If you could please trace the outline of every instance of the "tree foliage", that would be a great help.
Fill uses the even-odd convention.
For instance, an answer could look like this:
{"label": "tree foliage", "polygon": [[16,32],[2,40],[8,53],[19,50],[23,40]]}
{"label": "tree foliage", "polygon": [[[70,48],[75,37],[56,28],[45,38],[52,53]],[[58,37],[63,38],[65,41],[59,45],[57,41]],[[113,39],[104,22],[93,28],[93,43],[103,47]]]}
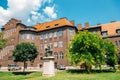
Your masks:
{"label": "tree foliage", "polygon": [[6,45],[7,41],[8,40],[3,38],[4,33],[2,32],[0,32],[0,50],[4,48]]}
{"label": "tree foliage", "polygon": [[[117,52],[117,48],[113,43],[108,40],[103,40],[101,36],[97,34],[94,34],[88,31],[82,31],[80,32],[73,37],[73,39],[70,44],[68,48],[69,54],[67,55],[72,64],[76,64],[75,65],[84,63],[86,66],[91,67],[93,65],[98,65],[98,66],[101,70],[101,65],[107,63],[107,64],[113,66],[115,64],[116,56],[115,58],[116,54],[115,53]],[[108,62],[109,60],[113,61],[112,63]],[[107,59],[108,61],[105,60]]]}
{"label": "tree foliage", "polygon": [[26,61],[30,61],[33,62],[35,58],[36,58],[38,54],[36,46],[34,44],[26,43],[21,43],[17,45],[16,44],[16,48],[13,52],[14,61],[17,62],[24,62],[24,71],[25,69],[25,65]]}
{"label": "tree foliage", "polygon": [[105,40],[105,45],[106,55],[105,53],[106,57],[106,63],[110,66],[112,66],[115,70],[115,65],[117,62],[117,53],[118,49],[117,48],[113,43],[108,40]]}

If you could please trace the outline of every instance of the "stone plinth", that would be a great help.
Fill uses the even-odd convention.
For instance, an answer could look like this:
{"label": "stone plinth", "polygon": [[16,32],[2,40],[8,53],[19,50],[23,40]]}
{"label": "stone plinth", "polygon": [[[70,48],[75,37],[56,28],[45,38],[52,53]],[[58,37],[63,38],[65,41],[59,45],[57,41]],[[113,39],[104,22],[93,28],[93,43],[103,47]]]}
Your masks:
{"label": "stone plinth", "polygon": [[43,62],[44,60],[43,67],[43,71],[42,76],[54,76],[55,75],[54,62],[54,57],[43,57]]}

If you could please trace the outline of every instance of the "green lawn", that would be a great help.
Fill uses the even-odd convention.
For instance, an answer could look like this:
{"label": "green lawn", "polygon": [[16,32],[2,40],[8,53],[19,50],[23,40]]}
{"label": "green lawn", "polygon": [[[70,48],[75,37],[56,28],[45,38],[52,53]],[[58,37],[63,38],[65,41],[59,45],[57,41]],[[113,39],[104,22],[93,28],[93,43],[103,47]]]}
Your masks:
{"label": "green lawn", "polygon": [[72,73],[72,72],[61,71],[59,72],[58,73],[57,71],[56,76],[52,77],[42,77],[42,73],[40,72],[33,72],[25,74],[21,73],[17,73],[7,72],[0,72],[0,80],[120,80],[120,72],[116,72],[116,73],[111,72],[97,73],[85,74],[87,73],[74,73],[76,72]]}

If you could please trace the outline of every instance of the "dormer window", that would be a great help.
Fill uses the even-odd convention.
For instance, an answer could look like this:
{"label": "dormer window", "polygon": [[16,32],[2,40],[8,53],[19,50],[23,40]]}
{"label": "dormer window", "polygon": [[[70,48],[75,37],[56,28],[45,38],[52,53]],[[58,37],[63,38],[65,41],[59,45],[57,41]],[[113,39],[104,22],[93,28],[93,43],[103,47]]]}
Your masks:
{"label": "dormer window", "polygon": [[46,26],[46,28],[50,28],[50,26]]}
{"label": "dormer window", "polygon": [[120,29],[117,29],[117,33],[120,34]]}
{"label": "dormer window", "polygon": [[58,26],[60,24],[55,24],[55,26]]}
{"label": "dormer window", "polygon": [[107,31],[103,31],[102,34],[103,37],[107,37]]}

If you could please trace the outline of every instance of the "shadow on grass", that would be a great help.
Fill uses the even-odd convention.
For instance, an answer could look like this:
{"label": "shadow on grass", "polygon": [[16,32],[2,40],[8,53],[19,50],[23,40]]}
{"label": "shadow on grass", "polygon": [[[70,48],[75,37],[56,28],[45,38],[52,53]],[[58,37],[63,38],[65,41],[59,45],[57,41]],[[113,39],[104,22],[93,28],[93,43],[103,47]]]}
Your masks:
{"label": "shadow on grass", "polygon": [[17,75],[27,75],[35,72],[12,72],[12,74]]}
{"label": "shadow on grass", "polygon": [[113,70],[108,70],[110,69],[106,70],[90,70],[90,72],[86,71],[87,70],[75,69],[68,69],[70,70],[65,70],[69,73],[105,73],[116,72]]}

